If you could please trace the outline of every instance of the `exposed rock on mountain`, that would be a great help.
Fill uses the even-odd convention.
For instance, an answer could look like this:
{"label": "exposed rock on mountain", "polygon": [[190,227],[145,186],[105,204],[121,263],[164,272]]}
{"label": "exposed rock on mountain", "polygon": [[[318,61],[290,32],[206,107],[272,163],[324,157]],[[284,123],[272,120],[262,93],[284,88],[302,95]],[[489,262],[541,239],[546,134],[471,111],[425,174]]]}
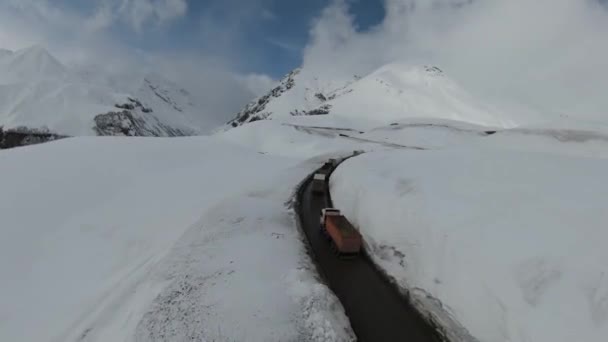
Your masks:
{"label": "exposed rock on mountain", "polygon": [[124,109],[121,111],[113,111],[95,116],[94,120],[95,124],[94,129],[97,134],[101,136],[144,136],[167,137],[194,135],[195,131],[175,128],[164,124],[154,117],[150,118],[146,118],[143,114],[152,113],[152,109],[143,106],[143,104],[135,99],[129,98],[127,103],[114,105],[117,109]]}
{"label": "exposed rock on mountain", "polygon": [[66,137],[64,136],[54,134],[45,129],[31,129],[24,127],[19,127],[7,130],[5,130],[0,125],[0,149],[5,149],[17,147],[42,143],[59,139]]}
{"label": "exposed rock on mountain", "polygon": [[271,102],[273,98],[278,98],[284,93],[292,89],[295,84],[295,77],[300,73],[300,69],[295,69],[283,78],[276,87],[272,89],[269,93],[255,100],[249,104],[240,112],[235,116],[237,117],[228,123],[233,127],[235,127],[248,122],[252,122],[265,119],[272,113],[265,110],[267,105]]}
{"label": "exposed rock on mountain", "polygon": [[345,80],[335,80],[323,75],[319,76],[310,70],[298,69],[290,73],[273,89],[267,94],[250,103],[229,122],[229,128],[264,119],[291,121],[290,117],[313,116],[326,115],[331,123],[350,121],[366,122],[373,127],[385,125],[407,118],[444,119],[455,120],[490,126],[512,126],[510,120],[503,117],[495,108],[475,98],[447,76],[438,66],[414,66],[392,62],[363,77],[357,75]]}

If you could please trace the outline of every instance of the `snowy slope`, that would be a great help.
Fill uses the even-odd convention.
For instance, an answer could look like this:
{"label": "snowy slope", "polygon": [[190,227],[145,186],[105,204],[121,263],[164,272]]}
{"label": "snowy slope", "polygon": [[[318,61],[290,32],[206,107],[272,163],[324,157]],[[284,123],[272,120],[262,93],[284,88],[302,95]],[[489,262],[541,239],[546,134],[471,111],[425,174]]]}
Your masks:
{"label": "snowy slope", "polygon": [[[449,137],[447,146],[436,143],[424,151],[404,150],[369,153],[349,160],[340,166],[331,178],[331,190],[334,202],[361,230],[374,261],[405,289],[409,290],[422,310],[433,313],[455,339],[503,342],[598,341],[608,336],[608,290],[605,241],[608,237],[605,223],[608,219],[604,205],[608,200],[608,187],[602,180],[608,172],[608,135],[603,132],[552,128],[523,128],[482,137],[476,131],[448,130],[435,122],[435,126],[400,128],[410,133],[409,139],[424,144],[426,138],[422,130],[439,139]],[[389,136],[396,132],[388,129],[374,134]]]}
{"label": "snowy slope", "polygon": [[[598,341],[608,334],[604,253],[607,189],[602,179],[608,171],[608,125],[564,121],[532,126],[471,96],[437,67],[415,67],[394,63],[362,76],[345,79],[315,75],[313,70],[294,70],[266,95],[249,104],[234,120],[211,136],[173,139],[137,139],[84,137],[0,152],[0,189],[9,196],[0,196],[0,275],[0,341],[152,341],[159,340],[348,341],[353,337],[338,301],[318,280],[291,215],[288,202],[297,183],[327,158],[357,149],[370,152],[346,162],[331,179],[334,202],[361,229],[375,262],[413,295],[421,310],[433,313],[454,336],[483,341]],[[67,135],[132,135],[171,136],[199,133],[196,105],[187,91],[155,74],[108,74],[93,68],[68,69],[40,47],[15,52],[0,50],[0,126],[42,128]]]}
{"label": "snowy slope", "polygon": [[0,125],[9,128],[24,126],[30,128],[48,128],[55,133],[74,136],[91,135],[118,135],[163,136],[190,135],[196,134],[202,129],[193,118],[200,114],[190,95],[187,91],[157,75],[151,74],[142,75],[137,73],[116,75],[105,75],[91,67],[86,73],[81,69],[68,69],[41,47],[33,47],[14,52],[6,51],[0,54]]}
{"label": "snowy slope", "polygon": [[[0,341],[244,341],[347,341],[352,339],[352,333],[338,301],[318,279],[286,203],[299,182],[321,163],[320,159],[302,163],[294,159],[270,156],[205,137],[166,139],[139,138],[67,138],[47,144],[0,151],[0,187],[6,195],[0,197],[0,275]],[[244,168],[253,172],[243,177]]]}
{"label": "snowy slope", "polygon": [[298,69],[288,75],[268,94],[255,100],[238,114],[229,124],[234,127],[250,122],[265,119],[279,120],[283,122],[292,122],[302,116],[313,117],[316,122],[325,121],[352,126],[353,122],[360,128],[368,128],[385,125],[408,118],[441,119],[459,120],[476,124],[503,127],[513,127],[516,122],[492,107],[473,97],[436,67],[423,66],[419,67],[396,63],[384,66],[364,77],[355,76],[351,79],[343,81],[319,78],[311,71]]}
{"label": "snowy slope", "polygon": [[13,53],[7,50],[0,54],[0,84],[20,83],[33,80],[50,79],[60,79],[67,76],[67,70],[62,64],[41,47],[37,46],[32,47],[20,50]]}

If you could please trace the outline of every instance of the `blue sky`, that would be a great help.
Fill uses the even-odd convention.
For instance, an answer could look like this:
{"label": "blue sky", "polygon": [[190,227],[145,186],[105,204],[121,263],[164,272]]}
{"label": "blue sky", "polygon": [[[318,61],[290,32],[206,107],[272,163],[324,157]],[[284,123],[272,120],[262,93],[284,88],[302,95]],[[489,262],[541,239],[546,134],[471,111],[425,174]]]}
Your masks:
{"label": "blue sky", "polygon": [[359,31],[364,31],[382,22],[384,15],[384,0],[0,0],[0,48],[15,50],[38,44],[46,48],[62,62],[68,65],[89,65],[112,72],[132,69],[157,72],[187,88],[205,104],[205,111],[232,114],[253,98],[272,87],[273,82],[295,68],[301,66],[305,46],[310,43],[309,33],[325,8],[336,2],[347,2]]}
{"label": "blue sky", "polygon": [[[254,2],[227,0],[188,1],[188,11],[185,16],[167,25],[164,30],[148,30],[137,32],[124,25],[115,33],[124,40],[147,50],[164,50],[168,49],[187,50],[220,56],[227,55],[239,55],[243,58],[235,58],[237,70],[245,73],[252,72],[268,74],[276,78],[281,76],[301,63],[302,50],[308,41],[311,24],[314,18],[318,17],[323,9],[329,5],[330,0],[270,0]],[[367,30],[371,26],[380,23],[384,15],[382,0],[357,0],[351,2],[351,11],[360,30]]]}
{"label": "blue sky", "polygon": [[[323,9],[330,5],[331,0],[121,0],[97,0],[93,1],[71,0],[0,0],[0,8],[3,2],[7,3],[17,15],[36,17],[32,13],[38,13],[41,21],[62,20],[52,16],[59,12],[63,17],[80,18],[73,26],[86,26],[90,24],[117,43],[148,53],[163,53],[170,52],[196,54],[228,61],[236,72],[266,74],[276,79],[301,64],[303,48],[309,40],[309,32],[314,19],[319,17]],[[347,0],[358,30],[364,31],[381,22],[384,16],[383,0]],[[70,35],[79,35],[81,28],[71,32],[74,27],[69,27],[58,34],[65,42]],[[148,4],[159,7],[157,15],[139,10]],[[52,23],[41,30],[58,30],[60,23]],[[170,10],[172,4],[181,4],[187,5],[177,10]]]}
{"label": "blue sky", "polygon": [[[208,112],[234,113],[247,101],[269,89],[274,81],[301,64],[305,54],[305,67],[316,73],[366,74],[387,63],[436,64],[468,89],[489,96],[499,96],[512,93],[533,102],[575,98],[597,93],[597,99],[605,100],[606,61],[608,57],[608,19],[607,0],[239,0],[0,0],[0,48],[17,49],[36,44],[44,45],[65,64],[89,63],[111,71],[139,69],[161,73],[199,94]],[[348,7],[338,5],[321,15],[328,6],[347,2]],[[309,33],[314,26],[315,36],[311,39]],[[572,86],[574,81],[580,81],[579,86]]]}

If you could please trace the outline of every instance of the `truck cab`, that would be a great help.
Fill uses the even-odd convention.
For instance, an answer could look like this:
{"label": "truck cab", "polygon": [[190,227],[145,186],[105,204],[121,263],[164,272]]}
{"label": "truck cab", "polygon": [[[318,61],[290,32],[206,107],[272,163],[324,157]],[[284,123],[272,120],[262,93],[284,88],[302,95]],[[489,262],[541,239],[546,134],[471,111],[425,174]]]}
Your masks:
{"label": "truck cab", "polygon": [[320,219],[320,223],[321,229],[324,229],[325,221],[326,217],[329,216],[340,216],[341,214],[340,210],[335,208],[323,208],[321,211]]}

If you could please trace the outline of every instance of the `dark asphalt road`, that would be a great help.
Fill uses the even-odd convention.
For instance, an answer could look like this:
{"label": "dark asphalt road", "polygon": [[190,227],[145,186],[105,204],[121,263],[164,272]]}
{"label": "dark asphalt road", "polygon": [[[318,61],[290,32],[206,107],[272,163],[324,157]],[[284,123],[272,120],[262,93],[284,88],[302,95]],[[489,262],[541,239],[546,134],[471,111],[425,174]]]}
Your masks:
{"label": "dark asphalt road", "polygon": [[352,260],[342,260],[332,253],[329,243],[319,232],[319,220],[320,210],[325,207],[328,201],[327,196],[312,195],[312,181],[305,182],[299,197],[301,225],[310,243],[317,266],[332,290],[340,300],[350,321],[359,342],[405,341],[442,341],[433,327],[420,317],[407,301],[375,268],[369,259],[362,255]]}

